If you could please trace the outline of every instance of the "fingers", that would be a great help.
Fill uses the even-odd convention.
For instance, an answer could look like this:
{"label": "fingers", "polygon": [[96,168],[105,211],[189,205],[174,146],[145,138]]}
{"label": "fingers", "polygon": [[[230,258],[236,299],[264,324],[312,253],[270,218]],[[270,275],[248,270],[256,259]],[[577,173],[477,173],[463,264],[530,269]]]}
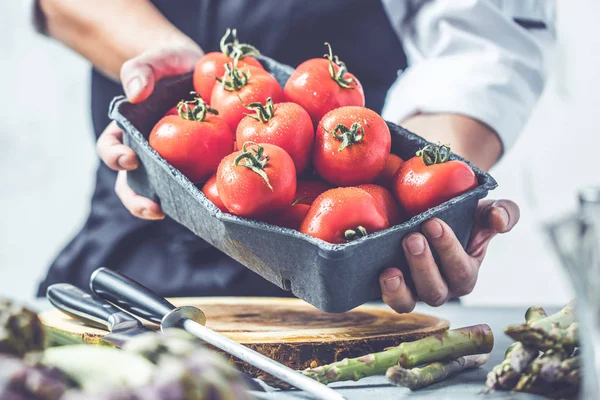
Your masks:
{"label": "fingers", "polygon": [[163,219],[165,215],[159,205],[149,199],[139,195],[132,190],[128,185],[126,179],[126,171],[120,171],[117,176],[115,187],[115,192],[124,205],[131,213],[133,215],[139,218],[153,220]]}
{"label": "fingers", "polygon": [[480,203],[478,213],[476,220],[467,249],[467,253],[481,262],[485,254],[488,245],[492,238],[499,233],[505,233],[510,231],[518,222],[520,218],[520,211],[517,204],[509,200],[500,200],[496,201],[486,201]]}
{"label": "fingers", "polygon": [[505,233],[510,231],[518,222],[520,218],[520,210],[517,204],[509,200],[499,200],[492,203],[490,207],[483,209],[487,211],[487,218],[484,218],[484,221],[487,221],[487,225],[498,233]]}
{"label": "fingers", "polygon": [[439,306],[445,303],[449,297],[449,289],[441,274],[432,254],[428,244],[424,236],[418,233],[414,233],[406,237],[402,243],[405,255],[410,268],[411,276],[415,286],[418,298],[429,305],[434,306]]}
{"label": "fingers", "polygon": [[148,51],[124,63],[121,69],[120,78],[129,101],[133,103],[138,103],[146,99],[154,90],[155,83],[164,77],[177,75],[192,71],[198,59],[202,56],[202,52],[198,49],[180,48],[171,48]]}
{"label": "fingers", "polygon": [[394,310],[399,313],[409,313],[414,309],[417,300],[415,295],[408,286],[401,271],[394,268],[388,268],[379,277],[383,301]]}
{"label": "fingers", "polygon": [[138,167],[138,159],[134,151],[130,148],[122,144],[122,137],[123,133],[118,127],[115,122],[111,122],[101,135],[97,142],[97,151],[104,163],[112,169],[119,171],[115,185],[115,192],[125,206],[134,216],[145,219],[163,219],[165,216],[159,205],[151,200],[137,194],[128,186],[126,179],[126,170],[132,170]]}
{"label": "fingers", "polygon": [[114,121],[107,126],[96,142],[97,152],[104,163],[113,170],[132,170],[138,168],[138,159],[134,151],[130,148],[122,144],[122,138],[123,132]]}
{"label": "fingers", "polygon": [[450,227],[441,220],[435,218],[424,223],[422,229],[429,243],[433,250],[437,255],[439,260],[439,267],[444,277],[450,293],[453,296],[463,296],[471,293],[477,280],[479,264],[472,259],[463,248]]}

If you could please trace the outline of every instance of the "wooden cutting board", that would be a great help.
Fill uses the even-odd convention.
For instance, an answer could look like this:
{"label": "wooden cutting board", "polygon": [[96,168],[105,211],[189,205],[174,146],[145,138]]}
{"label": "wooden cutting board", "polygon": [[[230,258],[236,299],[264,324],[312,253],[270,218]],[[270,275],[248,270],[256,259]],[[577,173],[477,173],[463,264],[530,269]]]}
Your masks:
{"label": "wooden cutting board", "polygon": [[[323,312],[301,300],[288,298],[263,298],[216,297],[212,298],[178,298],[168,299],[177,306],[190,305],[202,309],[206,315],[208,327],[271,358],[297,370],[313,367],[341,360],[347,357],[355,357],[397,345],[404,341],[411,341],[449,329],[449,322],[434,317],[416,313],[398,314],[387,308],[364,305],[346,313],[334,314]],[[91,344],[102,344],[101,337],[108,332],[87,326],[56,310],[40,314],[41,321],[48,327],[65,335],[71,335]],[[262,372],[238,360],[229,358],[243,371],[253,376],[265,379]],[[147,324],[157,329],[157,325]]]}

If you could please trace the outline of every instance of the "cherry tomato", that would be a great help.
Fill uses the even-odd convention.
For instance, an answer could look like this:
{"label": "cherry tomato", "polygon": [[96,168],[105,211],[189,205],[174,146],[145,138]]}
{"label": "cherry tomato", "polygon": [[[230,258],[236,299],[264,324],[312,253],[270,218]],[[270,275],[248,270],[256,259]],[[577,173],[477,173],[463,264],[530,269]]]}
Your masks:
{"label": "cherry tomato", "polygon": [[225,206],[221,200],[219,196],[217,187],[216,182],[216,174],[213,174],[203,186],[201,190],[208,199],[223,212],[229,212]]}
{"label": "cherry tomato", "polygon": [[389,228],[389,223],[384,211],[370,194],[363,190],[355,187],[346,187],[328,190],[319,196],[312,205],[301,226],[300,232],[307,234],[333,244],[340,244]]}
{"label": "cherry tomato", "polygon": [[297,186],[296,193],[294,199],[296,202],[309,205],[312,204],[317,197],[324,192],[332,188],[330,184],[320,180],[297,180]]}
{"label": "cherry tomato", "polygon": [[327,181],[335,185],[344,186],[352,186],[372,182],[380,174],[384,167],[391,148],[391,134],[385,121],[375,112],[367,108],[361,107],[349,106],[335,109],[325,115],[317,128],[313,153],[313,161],[316,172]]}
{"label": "cherry tomato", "polygon": [[345,106],[365,106],[365,99],[362,85],[354,75],[348,72],[345,64],[332,54],[331,46],[327,43],[330,53],[323,58],[310,59],[300,64],[291,75],[284,88],[284,93],[287,100],[301,105],[311,116],[314,126],[318,125],[323,116],[333,109]]}
{"label": "cherry tomato", "polygon": [[297,173],[300,174],[306,167],[310,159],[314,137],[314,129],[309,115],[302,107],[294,103],[279,103],[274,105],[270,97],[264,105],[259,102],[248,104],[248,108],[255,111],[255,114],[248,114],[242,119],[237,127],[236,136],[236,141],[240,143],[251,142],[274,144],[287,151],[294,161]]}
{"label": "cherry tomato", "polygon": [[[210,101],[212,92],[216,82],[216,78],[222,77],[225,72],[225,64],[233,62],[235,56],[240,55],[238,66],[241,67],[248,65],[262,69],[261,63],[250,55],[259,55],[258,50],[248,44],[239,44],[236,34],[236,30],[227,29],[226,34],[222,37],[220,45],[220,52],[210,52],[201,57],[195,67],[193,74],[193,83],[195,91],[207,102]],[[225,42],[231,33],[233,37],[233,42]]]}
{"label": "cherry tomato", "polygon": [[390,191],[383,187],[375,184],[365,184],[357,186],[357,187],[364,190],[372,196],[385,213],[391,226],[398,225],[401,221],[401,213],[398,205],[394,197]]}
{"label": "cherry tomato", "polygon": [[292,229],[299,230],[301,225],[309,210],[310,206],[306,204],[298,203],[292,205],[287,209],[280,214],[276,216],[271,220],[267,221],[275,225]]}
{"label": "cherry tomato", "polygon": [[385,187],[391,189],[393,185],[394,178],[401,166],[404,161],[398,156],[394,154],[390,153],[387,158],[384,168],[377,178],[376,177],[375,183]]}
{"label": "cherry tomato", "polygon": [[232,131],[235,132],[239,123],[248,111],[244,104],[256,102],[264,103],[270,97],[274,103],[280,102],[283,96],[281,87],[275,78],[264,70],[253,67],[236,67],[232,64],[226,64],[226,71],[221,82],[214,87],[210,102],[211,106],[218,110],[221,116],[227,123]]}
{"label": "cherry tomato", "polygon": [[287,152],[277,146],[269,144],[259,144],[247,142],[242,146],[242,151],[235,152],[222,159],[217,172],[217,186],[219,195],[223,203],[231,213],[240,216],[254,218],[261,218],[277,214],[289,207],[292,203],[296,188],[296,173],[293,161]]}
{"label": "cherry tomato", "polygon": [[[233,134],[227,125],[219,116],[210,114],[217,112],[203,103],[202,99],[198,97],[190,102],[181,102],[179,106],[179,115],[175,116],[171,115],[163,117],[154,127],[149,136],[149,144],[168,162],[194,183],[202,182],[215,172],[222,158],[231,153],[233,142]],[[192,111],[190,104],[195,106]]]}
{"label": "cherry tomato", "polygon": [[416,215],[436,206],[478,186],[477,179],[472,169],[465,163],[459,160],[449,160],[450,150],[447,146],[430,145],[417,152],[417,156],[410,159],[403,163],[395,178],[394,185],[394,192],[401,206],[409,217]]}

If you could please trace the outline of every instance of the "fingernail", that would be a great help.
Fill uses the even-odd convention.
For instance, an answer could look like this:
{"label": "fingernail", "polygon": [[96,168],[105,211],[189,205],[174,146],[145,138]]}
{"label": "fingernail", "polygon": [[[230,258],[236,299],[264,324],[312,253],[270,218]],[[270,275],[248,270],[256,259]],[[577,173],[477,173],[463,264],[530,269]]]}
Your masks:
{"label": "fingernail", "polygon": [[389,278],[384,281],[385,288],[389,291],[394,292],[398,290],[400,286],[400,279],[398,276],[394,276],[396,277]]}
{"label": "fingernail", "polygon": [[142,217],[145,218],[154,218],[155,216],[147,209],[143,209],[141,213]]}
{"label": "fingernail", "polygon": [[141,214],[142,218],[146,219],[155,220],[160,220],[164,219],[164,214],[160,213],[156,213],[152,212],[148,209],[143,209],[141,212]]}
{"label": "fingernail", "polygon": [[134,98],[139,94],[142,89],[142,82],[140,78],[139,77],[135,77],[129,81],[126,86],[127,97],[130,99]]}
{"label": "fingernail", "polygon": [[408,238],[406,242],[406,246],[408,250],[412,255],[417,256],[423,253],[425,246],[423,238],[419,235],[413,235]]}
{"label": "fingernail", "polygon": [[501,207],[497,207],[498,212],[501,217],[502,221],[505,226],[507,226],[509,222],[509,217],[508,213],[505,208]]}
{"label": "fingernail", "polygon": [[428,222],[425,225],[425,233],[431,238],[436,239],[442,236],[443,232],[443,229],[441,225],[438,221],[433,220]]}
{"label": "fingernail", "polygon": [[133,158],[129,155],[122,154],[117,160],[117,163],[121,169],[129,170],[137,168],[137,159]]}

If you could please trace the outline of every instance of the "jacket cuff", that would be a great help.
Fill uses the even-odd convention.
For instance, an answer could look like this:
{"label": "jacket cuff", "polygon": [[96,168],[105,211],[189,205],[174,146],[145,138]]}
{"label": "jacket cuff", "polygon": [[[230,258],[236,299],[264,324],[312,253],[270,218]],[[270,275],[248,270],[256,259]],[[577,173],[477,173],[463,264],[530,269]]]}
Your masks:
{"label": "jacket cuff", "polygon": [[452,113],[459,114],[475,119],[489,126],[499,137],[502,143],[502,153],[513,145],[527,121],[529,116],[535,105],[543,84],[541,76],[537,74],[517,73],[513,67],[494,62],[482,64],[477,57],[470,59],[464,56],[450,56],[422,61],[404,71],[388,92],[382,115],[387,120],[399,123],[417,113]]}

